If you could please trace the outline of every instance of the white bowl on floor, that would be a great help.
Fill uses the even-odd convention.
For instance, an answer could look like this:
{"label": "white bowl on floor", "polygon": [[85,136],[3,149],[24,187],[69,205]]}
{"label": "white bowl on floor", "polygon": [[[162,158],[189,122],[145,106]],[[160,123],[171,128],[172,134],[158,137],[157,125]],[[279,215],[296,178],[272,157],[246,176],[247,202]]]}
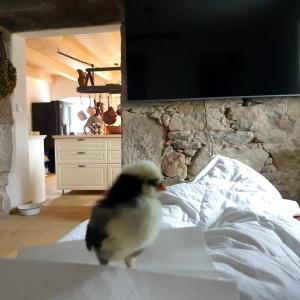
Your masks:
{"label": "white bowl on floor", "polygon": [[36,204],[32,203],[30,204],[26,204],[18,206],[19,212],[20,210],[21,215],[28,216],[36,215],[40,213],[41,208],[41,204]]}

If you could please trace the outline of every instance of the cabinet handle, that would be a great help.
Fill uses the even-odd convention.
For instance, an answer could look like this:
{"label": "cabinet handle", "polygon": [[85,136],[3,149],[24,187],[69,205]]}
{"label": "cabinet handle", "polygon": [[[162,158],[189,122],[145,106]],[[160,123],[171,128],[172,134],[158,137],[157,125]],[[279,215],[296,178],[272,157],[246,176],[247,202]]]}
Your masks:
{"label": "cabinet handle", "polygon": [[82,138],[77,138],[77,141],[84,141],[86,139]]}
{"label": "cabinet handle", "polygon": [[85,154],[85,152],[76,152],[79,154]]}
{"label": "cabinet handle", "polygon": [[78,167],[82,167],[80,168],[87,167],[84,165],[78,165]]}

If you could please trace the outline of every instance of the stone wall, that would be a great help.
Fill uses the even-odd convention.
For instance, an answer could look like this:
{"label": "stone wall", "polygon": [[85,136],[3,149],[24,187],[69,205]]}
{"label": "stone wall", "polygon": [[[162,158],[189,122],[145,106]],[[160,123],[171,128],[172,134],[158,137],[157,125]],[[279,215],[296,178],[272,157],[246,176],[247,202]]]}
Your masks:
{"label": "stone wall", "polygon": [[[9,97],[0,99],[0,217],[4,215],[8,214],[10,207],[10,201],[6,191],[6,186],[8,182],[8,174],[11,168],[12,156],[12,129],[11,131],[13,121],[10,101]],[[0,31],[4,31],[4,37],[3,35],[7,56],[9,51],[9,35],[0,26]]]}
{"label": "stone wall", "polygon": [[209,161],[214,154],[219,154],[240,160],[255,169],[271,181],[278,189],[284,198],[300,200],[300,98],[274,98],[264,99],[260,98],[251,100],[208,100],[172,102],[155,104],[132,104],[124,103],[123,108],[123,163],[126,164],[141,159],[151,159],[161,166],[163,173],[166,177],[166,181],[170,184],[183,181],[190,181]]}

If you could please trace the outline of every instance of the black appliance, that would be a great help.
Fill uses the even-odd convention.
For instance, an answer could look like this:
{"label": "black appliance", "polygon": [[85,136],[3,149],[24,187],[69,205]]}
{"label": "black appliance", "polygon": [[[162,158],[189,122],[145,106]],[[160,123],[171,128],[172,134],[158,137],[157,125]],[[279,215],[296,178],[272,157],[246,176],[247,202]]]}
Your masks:
{"label": "black appliance", "polygon": [[41,135],[47,135],[44,142],[45,154],[49,159],[48,164],[48,168],[50,173],[55,173],[55,160],[54,139],[51,137],[54,135],[65,135],[69,133],[71,118],[71,104],[61,101],[56,101],[37,103],[32,103],[32,131],[39,131]]}
{"label": "black appliance", "polygon": [[128,100],[164,100],[239,97],[294,95],[300,95],[300,1],[293,0],[181,0],[125,0],[126,51],[126,59]]}

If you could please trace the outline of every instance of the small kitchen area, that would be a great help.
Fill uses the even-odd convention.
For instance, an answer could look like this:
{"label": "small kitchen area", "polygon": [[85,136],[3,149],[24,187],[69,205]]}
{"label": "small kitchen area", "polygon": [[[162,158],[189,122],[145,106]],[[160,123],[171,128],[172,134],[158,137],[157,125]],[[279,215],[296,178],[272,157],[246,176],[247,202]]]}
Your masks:
{"label": "small kitchen area", "polygon": [[[7,73],[17,75],[8,81],[16,83],[10,95],[1,99],[1,139],[0,213],[1,217],[0,232],[0,258],[16,258],[20,249],[27,246],[54,243],[90,216],[90,212],[95,202],[103,197],[103,192],[121,167],[121,111],[119,106],[121,94],[111,90],[91,91],[86,92],[76,90],[81,86],[80,81],[90,67],[103,68],[120,67],[121,57],[121,45],[119,8],[113,3],[107,2],[109,7],[104,13],[102,3],[84,4],[79,7],[74,6],[66,7],[65,2],[49,3],[17,3],[10,1],[2,4],[0,36],[2,31],[4,50],[8,59],[4,64],[14,66]],[[121,71],[94,72],[94,83],[83,81],[83,86],[107,86],[121,83]],[[112,120],[108,123],[103,122],[101,114],[111,110],[109,106],[113,108]],[[102,111],[96,111],[100,102],[104,103]],[[94,114],[97,120],[89,123]],[[55,149],[56,143],[59,149],[57,154]],[[78,14],[74,13],[73,9],[78,9]],[[61,195],[64,188],[65,195]]]}
{"label": "small kitchen area", "polygon": [[[109,30],[105,32],[77,35],[34,38],[26,40],[26,67],[27,89],[29,132],[29,140],[33,138],[40,144],[29,149],[29,156],[33,152],[29,168],[34,165],[35,174],[33,174],[31,203],[40,203],[51,197],[51,193],[58,196],[71,191],[103,191],[108,189],[121,170],[121,162],[122,114],[121,103],[120,32]],[[37,146],[40,149],[36,155]]]}

